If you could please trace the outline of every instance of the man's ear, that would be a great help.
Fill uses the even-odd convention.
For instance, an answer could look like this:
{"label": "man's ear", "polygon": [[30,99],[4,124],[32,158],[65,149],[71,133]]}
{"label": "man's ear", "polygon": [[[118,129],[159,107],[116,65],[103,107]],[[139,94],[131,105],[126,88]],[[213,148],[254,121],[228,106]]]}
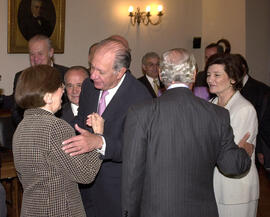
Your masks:
{"label": "man's ear", "polygon": [[49,52],[49,57],[52,58],[53,58],[54,53],[54,49],[52,47]]}
{"label": "man's ear", "polygon": [[119,79],[120,80],[127,70],[125,67],[122,67],[118,73],[117,74],[117,79]]}
{"label": "man's ear", "polygon": [[144,73],[146,71],[146,67],[143,63],[142,65],[142,69]]}
{"label": "man's ear", "polygon": [[160,82],[161,80],[161,70],[159,66],[158,71],[158,75]]}
{"label": "man's ear", "polygon": [[44,102],[47,104],[51,104],[53,102],[52,98],[52,94],[50,93],[46,93],[43,98]]}
{"label": "man's ear", "polygon": [[197,72],[197,70],[195,68],[193,77],[194,83],[195,83]]}

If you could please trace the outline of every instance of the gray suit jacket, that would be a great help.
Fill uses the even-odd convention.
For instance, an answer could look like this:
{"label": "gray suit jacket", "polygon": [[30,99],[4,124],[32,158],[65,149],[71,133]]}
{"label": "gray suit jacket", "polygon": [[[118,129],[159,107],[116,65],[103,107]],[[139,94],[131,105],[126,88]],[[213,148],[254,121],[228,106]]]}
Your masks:
{"label": "gray suit jacket", "polygon": [[23,197],[21,213],[21,217],[35,217],[39,216],[58,217],[62,216],[79,217],[85,216],[85,212],[83,206],[78,187],[77,182],[84,183],[89,183],[94,180],[101,164],[98,154],[94,151],[86,154],[71,157],[70,155],[64,153],[61,148],[63,141],[75,135],[74,131],[69,124],[53,115],[49,112],[42,109],[29,109],[25,111],[24,118],[17,127],[13,139],[13,149],[14,161],[17,173],[23,188]]}
{"label": "gray suit jacket", "polygon": [[246,152],[235,145],[228,112],[223,108],[213,105],[202,99],[195,97],[189,89],[181,87],[165,91],[162,96],[147,103],[131,107],[127,116],[124,135],[122,182],[122,216],[129,217],[162,217],[166,216],[175,217],[217,217],[218,213],[213,188],[213,173],[216,163],[225,174],[239,174],[248,170],[251,162]]}

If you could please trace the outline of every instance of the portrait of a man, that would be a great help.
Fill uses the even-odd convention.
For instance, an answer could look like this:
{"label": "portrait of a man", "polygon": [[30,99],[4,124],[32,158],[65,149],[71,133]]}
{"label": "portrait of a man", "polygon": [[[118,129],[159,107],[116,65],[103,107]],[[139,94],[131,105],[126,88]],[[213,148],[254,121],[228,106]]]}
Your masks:
{"label": "portrait of a man", "polygon": [[46,35],[46,36],[50,37],[53,33],[56,21],[56,14],[54,6],[51,0],[22,0],[19,7],[18,14],[18,25],[21,32],[24,37],[27,41],[35,35],[38,34]]}

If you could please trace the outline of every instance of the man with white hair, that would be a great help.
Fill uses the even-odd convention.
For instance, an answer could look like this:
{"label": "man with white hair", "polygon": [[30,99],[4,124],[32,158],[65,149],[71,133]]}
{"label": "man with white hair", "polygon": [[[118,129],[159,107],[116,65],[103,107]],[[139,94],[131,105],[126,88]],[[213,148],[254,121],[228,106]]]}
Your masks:
{"label": "man with white hair", "polygon": [[[51,41],[47,36],[43,35],[36,35],[30,39],[28,43],[29,54],[30,64],[32,66],[41,65],[41,64],[45,65],[49,65],[53,67],[58,70],[61,74],[62,79],[64,80],[64,75],[68,68],[64,66],[60,65],[54,63],[54,48],[52,47],[52,43]],[[16,125],[22,120],[23,116],[24,110],[20,108],[16,103],[13,109],[12,107],[12,116],[14,121]],[[18,80],[23,70],[18,72],[15,75],[13,88],[13,92],[12,96],[14,96],[17,83]]]}
{"label": "man with white hair", "polygon": [[183,216],[188,217],[196,217],[201,216],[214,217],[218,216],[218,212],[213,189],[213,172],[216,164],[224,174],[233,174],[237,175],[246,172],[250,167],[250,158],[246,151],[235,144],[228,111],[193,95],[190,89],[195,77],[195,67],[196,63],[194,57],[184,49],[172,49],[162,55],[160,76],[162,81],[167,89],[161,96],[151,101],[132,106],[129,110],[126,121],[124,135],[124,141],[122,153],[123,158],[122,181],[122,216],[129,217],[147,217],[151,216],[160,217],[168,216],[173,217]]}

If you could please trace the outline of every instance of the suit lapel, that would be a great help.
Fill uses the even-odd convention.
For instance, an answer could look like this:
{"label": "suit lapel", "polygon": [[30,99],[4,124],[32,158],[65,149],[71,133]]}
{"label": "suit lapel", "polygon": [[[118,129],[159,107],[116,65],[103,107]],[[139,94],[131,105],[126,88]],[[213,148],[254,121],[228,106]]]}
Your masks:
{"label": "suit lapel", "polygon": [[109,117],[119,110],[120,110],[121,106],[121,105],[125,100],[127,92],[127,89],[129,85],[130,81],[130,76],[131,76],[129,72],[126,72],[126,76],[123,81],[119,88],[115,94],[106,108],[103,114],[102,113],[102,117],[107,118]]}
{"label": "suit lapel", "polygon": [[145,75],[144,78],[144,82],[146,86],[150,92],[153,97],[156,97],[156,94],[152,87],[151,83],[149,81]]}

